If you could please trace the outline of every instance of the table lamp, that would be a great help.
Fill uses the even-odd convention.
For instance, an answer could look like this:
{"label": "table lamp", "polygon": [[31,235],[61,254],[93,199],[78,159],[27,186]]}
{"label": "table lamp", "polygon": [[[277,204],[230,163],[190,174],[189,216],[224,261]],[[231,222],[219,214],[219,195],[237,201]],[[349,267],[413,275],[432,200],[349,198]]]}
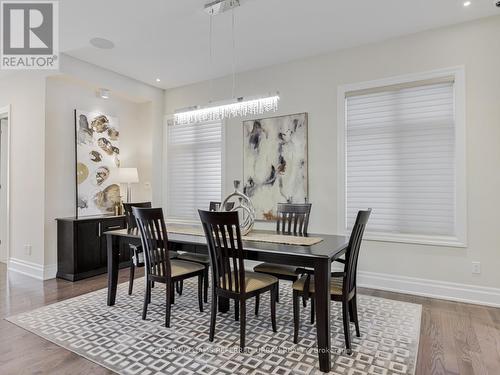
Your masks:
{"label": "table lamp", "polygon": [[127,203],[131,203],[131,183],[138,183],[139,181],[137,168],[118,168],[114,171],[113,182],[127,184]]}

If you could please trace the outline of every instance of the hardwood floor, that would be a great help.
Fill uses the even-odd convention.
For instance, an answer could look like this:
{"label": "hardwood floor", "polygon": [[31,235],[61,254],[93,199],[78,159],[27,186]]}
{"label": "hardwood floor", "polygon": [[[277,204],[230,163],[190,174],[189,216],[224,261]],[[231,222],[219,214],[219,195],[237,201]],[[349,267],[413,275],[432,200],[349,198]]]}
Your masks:
{"label": "hardwood floor", "polygon": [[[361,289],[359,293],[421,304],[423,309],[419,352],[416,375],[444,374],[500,374],[500,309],[465,304],[366,289]],[[89,292],[107,286],[107,277],[103,275],[73,283],[56,279],[43,282],[15,273],[7,274],[6,266],[0,262],[0,375],[19,374],[72,374],[113,374],[110,371],[16,326],[2,318]],[[120,271],[119,282],[126,282],[128,278],[128,269]]]}
{"label": "hardwood floor", "polygon": [[365,289],[360,289],[360,293],[391,299],[415,303],[423,305],[419,349],[416,372],[417,375],[437,374],[458,374],[462,375],[469,374],[500,374],[500,309],[415,296]]}

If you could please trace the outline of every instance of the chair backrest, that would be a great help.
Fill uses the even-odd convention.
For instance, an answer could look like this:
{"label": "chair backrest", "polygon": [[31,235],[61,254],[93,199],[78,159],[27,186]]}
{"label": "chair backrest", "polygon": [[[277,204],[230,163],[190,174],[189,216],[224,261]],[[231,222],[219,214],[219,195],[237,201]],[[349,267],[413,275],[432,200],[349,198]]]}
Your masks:
{"label": "chair backrest", "polygon": [[312,204],[308,203],[300,204],[278,203],[277,210],[277,219],[276,230],[278,233],[289,234],[296,234],[300,235],[307,234],[310,213]]}
{"label": "chair backrest", "polygon": [[171,275],[171,267],[168,248],[168,239],[162,208],[143,208],[133,207],[132,210],[135,217],[140,234],[144,253],[146,271],[148,275],[164,278],[169,278]]}
{"label": "chair backrest", "polygon": [[358,259],[360,247],[367,222],[371,213],[371,209],[362,211],[358,211],[357,217],[351,233],[348,247],[346,252],[344,272],[344,279],[343,281],[344,293],[350,293],[356,286],[356,279]]}
{"label": "chair backrest", "polygon": [[[219,211],[222,203],[221,202],[211,201],[209,204],[209,211]],[[234,202],[227,202],[226,205],[226,211],[229,211],[233,209],[235,204]]]}
{"label": "chair backrest", "polygon": [[128,228],[131,229],[136,228],[137,226],[136,222],[135,217],[132,211],[132,207],[147,208],[151,208],[152,206],[151,202],[142,202],[140,203],[123,203],[124,211],[124,215],[125,213]]}
{"label": "chair backrest", "polygon": [[216,288],[235,293],[244,293],[246,289],[245,282],[245,273],[243,255],[243,248],[241,240],[241,235],[238,216],[238,212],[234,211],[224,212],[207,211],[199,210],[199,214],[206,238],[208,247],[213,279],[213,284]]}

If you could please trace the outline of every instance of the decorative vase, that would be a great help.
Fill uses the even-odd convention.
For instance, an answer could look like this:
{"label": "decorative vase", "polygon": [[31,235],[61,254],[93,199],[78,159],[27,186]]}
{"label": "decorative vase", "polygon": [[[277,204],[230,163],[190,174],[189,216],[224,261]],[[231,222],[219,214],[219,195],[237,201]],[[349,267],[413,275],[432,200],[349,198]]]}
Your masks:
{"label": "decorative vase", "polygon": [[115,216],[119,216],[120,214],[120,209],[118,201],[116,204],[115,202],[113,209],[114,207],[114,214]]}
{"label": "decorative vase", "polygon": [[[255,222],[255,209],[249,197],[239,191],[240,181],[235,179],[233,183],[235,189],[233,193],[226,197],[226,198],[220,207],[220,211],[233,211],[237,211],[239,215],[240,229],[242,235],[248,234],[252,229]],[[227,203],[234,202],[234,206],[230,209],[226,210],[226,207],[230,207]]]}
{"label": "decorative vase", "polygon": [[114,215],[116,216],[120,216],[124,214],[123,203],[122,198],[120,195],[119,201],[115,203],[114,208]]}

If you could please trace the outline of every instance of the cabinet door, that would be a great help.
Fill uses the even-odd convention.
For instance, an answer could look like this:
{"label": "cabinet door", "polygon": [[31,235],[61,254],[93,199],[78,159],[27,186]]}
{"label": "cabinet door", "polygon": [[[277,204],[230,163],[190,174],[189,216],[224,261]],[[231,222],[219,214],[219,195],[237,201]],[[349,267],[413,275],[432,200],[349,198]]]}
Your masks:
{"label": "cabinet door", "polygon": [[88,272],[102,267],[101,258],[101,244],[99,236],[99,226],[97,221],[87,221],[85,222],[80,222],[76,224],[77,230],[77,265],[78,273]]}

